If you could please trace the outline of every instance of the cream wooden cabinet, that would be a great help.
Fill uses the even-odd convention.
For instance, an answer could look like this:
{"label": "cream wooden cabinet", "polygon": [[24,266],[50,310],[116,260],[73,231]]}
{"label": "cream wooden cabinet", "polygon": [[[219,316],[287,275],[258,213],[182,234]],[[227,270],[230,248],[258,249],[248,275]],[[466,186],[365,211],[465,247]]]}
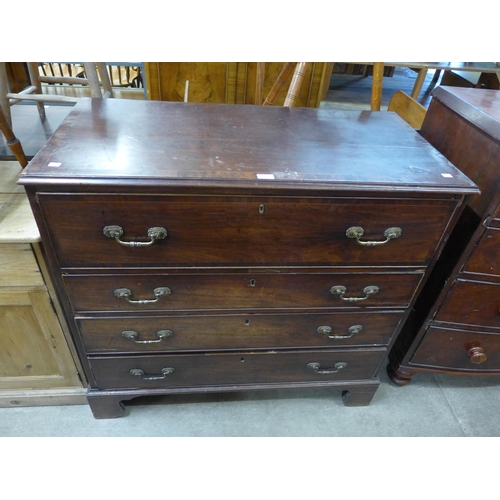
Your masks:
{"label": "cream wooden cabinet", "polygon": [[59,404],[86,404],[86,399],[78,367],[72,352],[72,344],[65,335],[66,325],[60,322],[58,313],[59,306],[55,298],[51,283],[47,281],[44,269],[43,253],[37,228],[23,188],[15,184],[21,167],[15,162],[1,162],[2,176],[0,183],[0,406],[5,407]]}

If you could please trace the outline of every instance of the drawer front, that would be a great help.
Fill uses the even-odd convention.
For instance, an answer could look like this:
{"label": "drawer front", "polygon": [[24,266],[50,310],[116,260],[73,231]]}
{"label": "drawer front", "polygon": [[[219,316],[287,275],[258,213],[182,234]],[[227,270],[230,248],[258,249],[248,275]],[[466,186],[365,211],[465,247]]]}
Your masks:
{"label": "drawer front", "polygon": [[298,314],[289,314],[205,315],[117,318],[77,320],[88,353],[114,353],[172,351],[274,348],[329,347],[357,345],[374,346],[382,346],[388,343],[402,317],[402,310],[376,313]]}
{"label": "drawer front", "polygon": [[282,352],[186,355],[174,355],[135,357],[92,358],[89,363],[96,379],[98,389],[129,389],[168,388],[240,385],[250,386],[254,384],[335,382],[370,379],[375,376],[383,360],[386,350],[381,348],[366,350],[334,350],[314,352]]}
{"label": "drawer front", "polygon": [[[494,213],[491,219],[490,220],[488,225],[493,227],[500,228],[500,204],[498,204]],[[497,194],[497,198],[498,200],[498,196]]]}
{"label": "drawer front", "polygon": [[500,263],[498,257],[500,246],[500,230],[488,228],[483,234],[477,246],[465,266],[464,271],[467,272],[500,276]]}
{"label": "drawer front", "polygon": [[[256,197],[190,197],[110,195],[39,195],[39,200],[61,267],[91,266],[95,267],[140,266],[166,267],[192,265],[222,265],[230,263],[242,265],[324,264],[374,264],[427,265],[457,204],[452,200],[426,200],[307,199]],[[146,246],[124,246],[104,233],[104,227],[119,226],[123,232],[119,239],[124,242],[153,243]],[[148,229],[162,226],[166,231],[163,239],[150,239]],[[356,227],[363,228],[358,239],[346,236],[347,229]],[[393,238],[385,235],[398,236],[391,228],[401,228],[401,236]],[[366,241],[384,243],[373,246],[360,245]]]}
{"label": "drawer front", "polygon": [[451,293],[448,295],[435,319],[436,321],[454,323],[474,326],[500,328],[500,284],[469,281],[457,280],[452,289]]}
{"label": "drawer front", "polygon": [[500,371],[500,335],[474,332],[430,326],[423,340],[414,355],[411,364],[429,367],[476,372],[485,371]]}
{"label": "drawer front", "polygon": [[395,274],[339,273],[294,273],[255,273],[199,274],[112,275],[65,275],[64,281],[75,311],[144,311],[233,309],[320,308],[371,307],[407,307],[422,277],[421,273]]}

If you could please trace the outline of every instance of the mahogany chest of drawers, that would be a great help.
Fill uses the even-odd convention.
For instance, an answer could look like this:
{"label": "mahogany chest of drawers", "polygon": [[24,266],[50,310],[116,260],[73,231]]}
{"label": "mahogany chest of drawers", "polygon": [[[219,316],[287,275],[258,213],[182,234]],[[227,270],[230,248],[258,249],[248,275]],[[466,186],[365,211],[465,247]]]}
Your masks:
{"label": "mahogany chest of drawers", "polygon": [[123,416],[125,401],[143,395],[281,388],[332,387],[341,391],[345,405],[368,405],[379,384],[377,374],[460,213],[467,195],[479,192],[472,182],[394,114],[316,109],[114,100],[88,100],[79,104],[21,175],[20,182],[26,187],[47,251],[47,255],[89,383],[87,398],[96,419]]}
{"label": "mahogany chest of drawers", "polygon": [[397,385],[406,385],[415,373],[431,371],[451,374],[474,375],[500,374],[500,266],[498,259],[500,240],[500,93],[494,90],[439,87],[433,93],[433,98],[421,130],[422,136],[479,186],[482,194],[471,196],[434,270],[390,354],[389,376]]}

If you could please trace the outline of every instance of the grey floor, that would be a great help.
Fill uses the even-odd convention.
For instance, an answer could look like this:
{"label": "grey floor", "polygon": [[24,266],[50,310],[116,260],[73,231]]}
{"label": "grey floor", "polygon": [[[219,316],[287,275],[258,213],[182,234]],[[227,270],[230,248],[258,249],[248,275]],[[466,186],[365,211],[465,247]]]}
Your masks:
{"label": "grey floor", "polygon": [[406,387],[394,387],[383,370],[379,373],[381,384],[370,405],[366,407],[343,407],[340,392],[329,389],[278,390],[274,391],[182,396],[171,396],[160,400],[138,399],[127,405],[126,416],[118,419],[96,420],[87,405],[0,409],[0,436],[25,437],[81,437],[85,436],[104,437],[275,437],[487,437],[500,436],[500,379],[495,377],[462,377],[428,374],[420,374]]}
{"label": "grey floor", "polygon": [[[0,408],[0,437],[228,437],[487,437],[500,436],[500,377],[458,377],[429,374],[416,375],[410,385],[402,388],[393,386],[383,369],[380,374],[381,385],[370,405],[366,407],[350,408],[342,405],[340,392],[333,390],[291,390],[186,396],[173,396],[159,400],[137,399],[127,406],[127,416],[119,419],[95,420],[87,405],[20,408]],[[342,76],[333,78],[326,105],[344,107],[343,88],[353,92],[358,88],[365,107],[369,102],[370,88],[368,79]],[[406,69],[400,73],[400,80],[388,79],[384,83],[386,91],[383,104],[388,100],[392,84],[410,92],[415,76]],[[54,109],[53,125],[57,126],[61,109]],[[38,149],[37,140],[43,144],[43,133],[41,139],[32,140],[33,147]],[[27,134],[27,143],[32,138]]]}

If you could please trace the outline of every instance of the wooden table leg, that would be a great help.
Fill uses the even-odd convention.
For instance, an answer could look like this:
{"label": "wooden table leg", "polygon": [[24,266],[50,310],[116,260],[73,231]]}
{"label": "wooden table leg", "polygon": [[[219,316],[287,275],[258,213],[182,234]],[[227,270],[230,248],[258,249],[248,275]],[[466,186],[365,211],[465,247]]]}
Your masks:
{"label": "wooden table leg", "polygon": [[412,91],[411,96],[413,99],[417,100],[420,93],[427,74],[428,69],[426,68],[421,68],[418,73],[414,86]]}
{"label": "wooden table leg", "polygon": [[8,145],[11,150],[16,158],[23,168],[27,166],[28,162],[20,142],[15,135],[10,126],[4,113],[2,108],[0,106],[0,130],[5,137]]}
{"label": "wooden table leg", "polygon": [[372,93],[371,98],[371,111],[379,111],[381,106],[382,94],[382,90],[384,67],[384,63],[378,62],[374,62],[373,65]]}

